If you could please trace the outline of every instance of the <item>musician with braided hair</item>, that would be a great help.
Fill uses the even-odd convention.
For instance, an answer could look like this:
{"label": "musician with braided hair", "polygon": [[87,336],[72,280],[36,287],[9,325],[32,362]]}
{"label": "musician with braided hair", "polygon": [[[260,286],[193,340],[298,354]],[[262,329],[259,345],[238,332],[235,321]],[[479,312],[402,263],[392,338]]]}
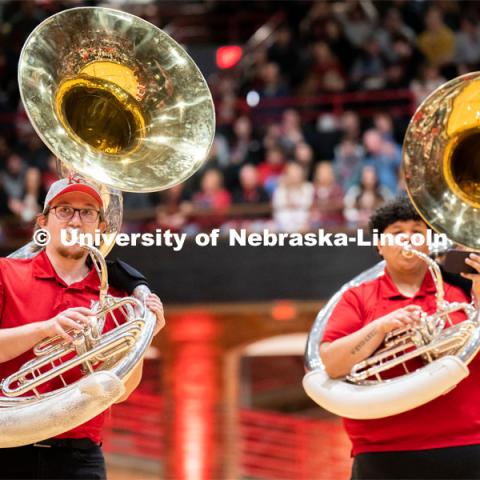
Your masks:
{"label": "musician with braided hair", "polygon": [[[480,358],[476,357],[469,365],[470,375],[449,392],[415,409],[386,418],[363,420],[344,419],[344,425],[352,443],[353,466],[351,479],[465,479],[480,478]],[[342,377],[349,373],[354,365],[370,356],[382,343],[386,335],[393,330],[413,324],[419,320],[422,312],[432,315],[436,310],[436,289],[426,263],[415,255],[408,255],[399,245],[379,245],[377,249],[386,262],[385,273],[378,278],[347,290],[336,306],[327,324],[320,349],[320,355],[330,378]],[[415,234],[427,237],[427,226],[405,196],[380,207],[371,217],[370,228],[384,234],[402,235],[408,240]],[[452,276],[444,278],[445,301],[471,302],[470,294],[477,302],[480,297],[480,274],[465,274],[452,280]],[[465,262],[480,273],[480,256],[472,254]],[[465,320],[464,312],[456,312],[450,316],[454,323]],[[414,247],[427,254],[428,246],[425,241],[422,246]],[[402,374],[403,369],[399,366],[390,375]],[[413,361],[413,369],[421,365],[419,359]]]}

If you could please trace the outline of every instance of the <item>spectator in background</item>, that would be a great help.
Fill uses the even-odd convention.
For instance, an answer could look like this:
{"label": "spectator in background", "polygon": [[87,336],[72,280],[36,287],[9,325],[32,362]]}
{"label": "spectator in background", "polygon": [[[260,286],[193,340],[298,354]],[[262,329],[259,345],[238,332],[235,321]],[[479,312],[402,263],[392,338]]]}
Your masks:
{"label": "spectator in background", "polygon": [[349,189],[346,193],[344,200],[344,215],[351,226],[364,227],[368,225],[368,221],[373,211],[387,201],[393,198],[392,192],[381,185],[379,181],[374,166],[366,166],[362,169],[360,182]]}
{"label": "spectator in background", "polygon": [[363,146],[357,143],[347,136],[342,141],[336,148],[334,158],[333,167],[339,182],[344,191],[346,191],[355,183],[359,181],[362,164],[362,161],[365,153]]}
{"label": "spectator in background", "polygon": [[347,111],[342,114],[340,120],[341,138],[348,138],[354,142],[360,141],[361,135],[361,126],[360,119],[357,113],[352,111]]}
{"label": "spectator in background", "polygon": [[268,49],[263,45],[259,45],[250,54],[249,61],[242,72],[241,85],[241,91],[245,93],[250,90],[259,91],[262,87],[263,83],[262,76],[262,71],[264,67],[268,62]]}
{"label": "spectator in background", "polygon": [[41,210],[40,206],[43,202],[45,194],[42,189],[42,184],[41,173],[39,169],[34,167],[31,167],[26,170],[25,177],[24,194],[22,199],[11,198],[8,203],[10,210],[19,217],[24,222],[29,223],[34,221],[37,215]]}
{"label": "spectator in background", "polygon": [[231,197],[229,192],[223,187],[223,176],[220,170],[216,169],[209,169],[205,171],[201,180],[200,191],[193,194],[191,203],[184,203],[182,206],[182,211],[191,217],[194,223],[189,228],[190,233],[200,230],[207,230],[218,227],[225,221],[225,217],[231,202]]}
{"label": "spectator in background", "polygon": [[362,48],[367,40],[372,34],[374,18],[369,18],[361,3],[362,2],[350,2],[346,4],[346,11],[342,11],[337,15],[343,27],[346,35],[352,45],[357,48]]}
{"label": "spectator in background", "polygon": [[186,217],[181,210],[174,212],[169,212],[161,206],[157,206],[155,210],[155,217],[154,221],[146,224],[145,229],[144,227],[145,232],[154,232],[158,229],[164,231],[168,230],[174,232],[180,232],[183,228],[186,223]]}
{"label": "spectator in background", "polygon": [[1,178],[5,192],[9,199],[14,199],[21,200],[24,193],[24,180],[26,167],[22,158],[17,153],[11,153],[7,159],[5,169],[1,174]]}
{"label": "spectator in background", "polygon": [[295,85],[298,81],[299,75],[301,75],[300,62],[300,55],[301,51],[295,41],[294,41],[292,32],[288,25],[281,25],[274,33],[273,43],[268,50],[268,60],[277,64],[283,77],[287,80],[289,85]]}
{"label": "spectator in background", "polygon": [[323,38],[325,34],[325,22],[332,17],[332,3],[321,1],[319,2],[314,2],[306,15],[300,25],[300,31],[306,43],[310,43]]}
{"label": "spectator in background", "polygon": [[408,39],[402,36],[398,36],[393,39],[392,49],[390,50],[391,58],[386,73],[386,83],[385,87],[394,89],[401,88],[408,88],[412,79],[417,75],[418,66],[424,63],[424,57],[415,46],[415,43],[410,43]]}
{"label": "spectator in background", "polygon": [[398,172],[401,162],[401,148],[396,144],[391,141],[385,140],[381,132],[376,129],[370,129],[365,132],[363,139],[364,146],[366,154],[363,161],[364,165],[370,165],[375,168],[380,185],[386,188],[392,193],[396,192],[398,177]]}
{"label": "spectator in background", "polygon": [[253,136],[253,129],[251,121],[247,116],[240,116],[234,122],[231,135],[229,148],[230,152],[226,161],[219,165],[224,175],[225,185],[231,192],[239,186],[238,179],[239,171],[242,165],[246,163],[253,163],[257,164],[261,162],[262,148],[261,142]]}
{"label": "spectator in background", "polygon": [[47,160],[47,169],[42,174],[42,187],[44,191],[48,191],[50,187],[54,182],[58,180],[57,163],[57,158],[52,154],[50,154]]}
{"label": "spectator in background", "polygon": [[254,136],[252,122],[247,116],[242,115],[236,119],[233,125],[233,134],[230,143],[229,165],[236,165],[240,166],[246,163],[252,163],[256,164],[260,163],[261,157],[262,146],[259,140]]}
{"label": "spectator in background", "polygon": [[219,131],[223,133],[223,131],[231,126],[236,116],[237,99],[236,95],[237,83],[238,80],[230,73],[223,71],[217,75],[211,75],[210,82],[213,97],[216,105],[216,120]]}
{"label": "spectator in background", "polygon": [[329,46],[333,55],[338,59],[341,65],[348,64],[355,55],[355,50],[345,35],[338,21],[333,18],[327,18],[324,24],[321,40],[325,41]]}
{"label": "spectator in background", "polygon": [[27,162],[28,166],[37,168],[41,171],[45,171],[47,168],[47,162],[50,152],[45,146],[40,138],[35,132],[30,133],[32,134],[27,135],[24,139],[22,147],[20,151],[22,156]]}
{"label": "spectator in background", "polygon": [[407,40],[410,44],[414,44],[416,39],[415,32],[403,22],[402,16],[397,8],[391,7],[386,12],[382,22],[382,26],[376,31],[375,35],[379,42],[383,54],[387,60],[392,61],[397,60],[394,48],[394,43],[397,38],[402,37]]}
{"label": "spectator in background", "polygon": [[271,196],[277,186],[279,177],[283,172],[285,168],[285,156],[282,148],[277,146],[269,149],[266,153],[266,157],[265,161],[258,165],[257,170],[260,183],[267,192]]}
{"label": "spectator in background", "polygon": [[186,209],[188,209],[188,203],[183,203],[187,201],[187,196],[185,190],[185,183],[180,183],[160,193],[160,205],[157,206],[155,218],[154,222],[147,224],[144,231],[153,232],[158,228],[165,230],[170,230],[174,232],[178,232],[182,230],[186,223]]}
{"label": "spectator in background", "polygon": [[309,230],[309,219],[313,198],[313,187],[311,183],[305,180],[305,174],[303,168],[297,164],[292,162],[287,165],[284,173],[281,177],[279,184],[273,195],[272,203],[273,207],[273,217],[275,224],[279,231],[288,232],[301,232]]}
{"label": "spectator in background", "polygon": [[296,145],[294,153],[294,161],[303,167],[305,174],[305,179],[311,180],[313,175],[314,159],[314,155],[312,147],[308,143],[304,142],[301,142]]}
{"label": "spectator in background", "polygon": [[[284,80],[282,79],[279,66],[275,62],[270,62],[262,66],[261,73],[261,77],[263,85],[259,92],[262,99],[269,100],[273,100],[288,96],[290,92]],[[278,111],[278,106],[277,108],[273,111]]]}
{"label": "spectator in background", "polygon": [[228,166],[230,157],[229,149],[227,141],[223,134],[222,134],[217,131],[215,134],[212,145],[208,154],[207,161],[208,163],[216,165],[220,168],[224,168]]}
{"label": "spectator in background", "polygon": [[331,162],[323,161],[316,166],[313,185],[314,189],[314,193],[310,220],[310,224],[313,228],[337,226],[341,225],[344,221],[343,212],[343,190],[336,180],[334,171]]}
{"label": "spectator in background", "polygon": [[26,112],[23,102],[19,101],[17,106],[15,115],[14,126],[16,134],[17,142],[17,151],[19,151],[22,147],[24,140],[35,133],[31,123]]}
{"label": "spectator in background", "polygon": [[455,52],[455,36],[451,29],[444,23],[442,13],[440,9],[434,6],[427,11],[425,22],[426,28],[418,37],[417,41],[419,49],[425,56],[431,66],[440,67],[444,66],[453,60]]}
{"label": "spectator in background", "polygon": [[317,131],[315,140],[314,147],[316,158],[323,159],[329,159],[333,158],[335,148],[342,136],[342,130],[340,125],[339,127],[338,117],[331,113],[320,114],[317,119],[316,126]]}
{"label": "spectator in background", "polygon": [[263,149],[267,151],[280,145],[281,135],[281,128],[279,124],[269,124],[266,129],[263,139]]}
{"label": "spectator in background", "polygon": [[385,113],[381,112],[376,114],[373,119],[374,128],[381,134],[384,140],[392,142],[395,142],[394,133],[394,128],[393,121],[391,116]]}
{"label": "spectator in background", "polygon": [[385,89],[402,89],[407,87],[409,80],[406,76],[404,66],[399,63],[393,63],[388,65],[386,70],[385,77],[386,81],[385,85]]}
{"label": "spectator in background", "polygon": [[337,58],[333,53],[329,45],[323,41],[315,42],[311,47],[311,64],[307,71],[307,74],[298,91],[299,94],[307,96],[325,92],[337,92],[344,91],[346,87],[346,75],[341,64]]}
{"label": "spectator in background", "polygon": [[287,156],[292,156],[295,149],[296,145],[304,141],[305,139],[302,127],[299,112],[293,109],[286,109],[282,115],[282,121],[280,125],[280,135],[279,142]]}
{"label": "spectator in background", "polygon": [[232,197],[233,203],[238,204],[245,204],[266,203],[270,202],[270,197],[259,182],[257,170],[252,164],[246,164],[240,168],[239,179],[240,187],[235,190]]}
{"label": "spectator in background", "polygon": [[360,89],[370,90],[375,89],[381,89],[386,84],[386,62],[381,50],[379,40],[373,36],[366,41],[363,51],[354,63],[350,76],[354,86]]}
{"label": "spectator in background", "polygon": [[478,68],[478,64],[480,63],[480,33],[477,20],[466,16],[461,18],[460,31],[456,33],[456,40],[455,61],[460,64],[467,66],[470,68]]}
{"label": "spectator in background", "polygon": [[229,71],[222,71],[210,77],[210,81],[211,89],[213,97],[217,100],[221,100],[225,95],[234,94],[237,86],[237,81],[233,74]]}
{"label": "spectator in background", "polygon": [[[403,0],[395,0],[395,8],[397,8],[402,18],[409,27],[417,34],[424,30],[424,23],[425,13],[428,6],[428,2],[407,2]],[[383,2],[381,5],[388,6],[387,2]]]}
{"label": "spectator in background", "polygon": [[223,187],[223,177],[221,172],[217,169],[208,169],[203,175],[201,182],[201,190],[193,195],[193,204],[195,208],[208,209],[219,212],[227,210],[230,205],[230,201],[231,201],[229,192]]}
{"label": "spectator in background", "polygon": [[441,76],[437,67],[426,65],[421,68],[420,77],[421,78],[412,80],[410,87],[413,93],[417,106],[421,103],[435,90],[444,83],[446,82],[446,79]]}
{"label": "spectator in background", "polygon": [[336,148],[344,138],[348,138],[355,142],[360,142],[361,136],[361,126],[360,119],[357,113],[352,111],[345,111],[339,118],[331,114],[323,114],[318,117],[317,122],[317,138],[311,143],[314,147],[316,158],[323,159],[330,159],[334,158]]}
{"label": "spectator in background", "polygon": [[224,94],[217,102],[218,107],[217,108],[216,120],[217,124],[221,127],[230,127],[234,121],[236,116],[237,97],[233,91]]}

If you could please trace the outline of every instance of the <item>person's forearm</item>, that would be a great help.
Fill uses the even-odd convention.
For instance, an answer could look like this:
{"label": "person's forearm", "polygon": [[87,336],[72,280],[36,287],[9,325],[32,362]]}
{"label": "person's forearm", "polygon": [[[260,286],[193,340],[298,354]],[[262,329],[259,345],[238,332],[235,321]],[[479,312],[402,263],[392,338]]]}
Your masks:
{"label": "person's forearm", "polygon": [[12,328],[0,329],[0,363],[2,363],[17,357],[32,348],[47,336],[43,322],[37,322]]}
{"label": "person's forearm", "polygon": [[355,364],[367,358],[379,347],[383,340],[385,335],[375,320],[356,332],[336,340],[331,343],[322,344],[320,348],[321,358],[325,366],[327,374],[332,378],[337,378],[347,375]]}

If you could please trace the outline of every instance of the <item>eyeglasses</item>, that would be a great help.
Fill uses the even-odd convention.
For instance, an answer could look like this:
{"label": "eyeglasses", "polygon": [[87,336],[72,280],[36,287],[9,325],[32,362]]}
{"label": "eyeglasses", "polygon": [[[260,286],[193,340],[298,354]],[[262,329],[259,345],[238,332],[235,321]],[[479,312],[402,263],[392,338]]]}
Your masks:
{"label": "eyeglasses", "polygon": [[55,216],[60,220],[65,221],[69,221],[75,216],[75,212],[79,212],[80,219],[86,223],[93,223],[97,221],[99,217],[100,212],[97,210],[89,208],[75,208],[68,206],[57,206],[49,209],[54,212]]}

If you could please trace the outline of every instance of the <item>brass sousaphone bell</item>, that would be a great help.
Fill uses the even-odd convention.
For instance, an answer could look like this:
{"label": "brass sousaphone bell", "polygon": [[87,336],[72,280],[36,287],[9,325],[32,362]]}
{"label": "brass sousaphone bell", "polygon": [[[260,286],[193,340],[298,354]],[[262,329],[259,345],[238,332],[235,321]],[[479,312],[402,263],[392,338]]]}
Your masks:
{"label": "brass sousaphone bell", "polygon": [[[121,191],[150,192],[169,188],[189,178],[205,161],[213,139],[215,124],[213,101],[205,79],[187,53],[164,32],[142,19],[121,11],[95,7],[66,10],[46,19],[31,33],[22,50],[18,72],[21,97],[33,127],[48,147],[63,163],[62,169],[85,177],[101,189],[109,231],[113,236],[120,229],[122,213]],[[134,297],[119,299],[107,295],[108,281],[104,257],[109,248],[104,245],[99,248],[87,247],[101,279],[100,299],[93,308],[98,319],[89,328],[75,336],[71,345],[54,338],[33,349],[37,357],[24,365],[20,371],[3,380],[0,385],[0,448],[30,444],[69,430],[92,418],[120,398],[124,390],[123,384],[143,356],[151,340],[156,318],[143,305],[144,290]],[[65,369],[79,367],[86,373],[82,379],[53,392],[42,394],[37,389],[43,382],[62,375]],[[117,328],[107,333],[101,333],[107,315],[112,315],[118,322]],[[77,356],[59,366],[57,360],[74,351]],[[22,249],[21,256],[34,255],[32,251]]]}
{"label": "brass sousaphone bell", "polygon": [[[307,372],[303,381],[305,392],[319,405],[343,417],[359,419],[379,418],[398,414],[420,406],[449,391],[469,374],[468,365],[480,350],[480,327],[479,310],[469,303],[445,302],[443,295],[443,283],[440,269],[434,260],[410,248],[408,253],[420,256],[427,264],[437,287],[437,312],[423,317],[419,326],[392,332],[385,339],[381,348],[366,360],[356,365],[345,379],[330,379],[326,373],[319,352],[323,332],[332,312],[345,290],[383,275],[385,263],[381,262],[342,286],[319,313],[310,332],[305,357]],[[403,166],[408,194],[420,215],[435,231],[446,234],[454,242],[475,249],[480,249],[480,72],[473,72],[456,78],[444,84],[430,95],[415,112],[406,134],[403,151]],[[464,310],[467,319],[455,325],[449,322],[448,315],[457,310]],[[384,374],[398,365],[404,366],[405,374],[394,378]],[[413,371],[409,370],[406,362],[414,358],[422,360],[423,366]]]}

